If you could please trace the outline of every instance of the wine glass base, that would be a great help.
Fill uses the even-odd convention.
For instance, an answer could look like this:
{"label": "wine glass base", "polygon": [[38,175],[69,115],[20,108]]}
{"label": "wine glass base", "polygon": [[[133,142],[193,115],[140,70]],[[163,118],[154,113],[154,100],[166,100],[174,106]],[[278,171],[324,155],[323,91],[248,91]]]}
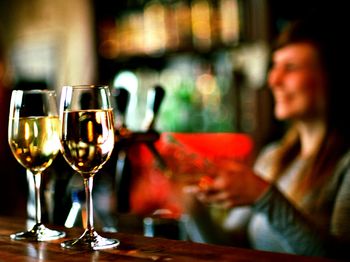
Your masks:
{"label": "wine glass base", "polygon": [[53,230],[48,228],[42,224],[35,224],[32,229],[27,231],[15,233],[10,235],[11,239],[16,240],[40,241],[47,241],[54,240],[65,237],[65,232],[61,231]]}
{"label": "wine glass base", "polygon": [[85,230],[81,237],[77,238],[79,239],[68,240],[61,243],[61,247],[69,249],[86,250],[99,250],[104,249],[113,248],[119,245],[120,241],[116,239],[113,239],[105,238],[99,235],[96,231],[92,230]]}

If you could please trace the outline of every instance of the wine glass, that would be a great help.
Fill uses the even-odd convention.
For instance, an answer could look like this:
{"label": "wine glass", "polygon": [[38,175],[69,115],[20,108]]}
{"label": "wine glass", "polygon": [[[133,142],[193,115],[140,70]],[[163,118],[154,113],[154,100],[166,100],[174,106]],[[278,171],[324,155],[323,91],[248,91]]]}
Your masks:
{"label": "wine glass", "polygon": [[61,149],[64,157],[70,166],[82,176],[84,183],[86,197],[87,219],[84,232],[79,238],[62,242],[61,246],[65,248],[88,249],[96,250],[115,247],[120,244],[117,239],[110,239],[102,237],[95,231],[93,223],[93,207],[92,192],[94,175],[98,172],[111,156],[115,142],[113,116],[113,112],[110,101],[110,92],[108,86],[98,85],[81,85],[77,86],[64,86],[62,89],[60,106],[61,132]]}
{"label": "wine glass", "polygon": [[42,172],[48,168],[54,160],[60,149],[59,132],[59,119],[56,101],[56,95],[55,91],[49,90],[13,90],[11,96],[8,132],[8,140],[12,153],[20,164],[33,174],[35,198],[35,223],[31,230],[11,234],[11,238],[17,240],[24,240],[39,241],[54,240],[65,236],[64,232],[48,229],[41,221],[41,209],[40,194],[41,176]]}

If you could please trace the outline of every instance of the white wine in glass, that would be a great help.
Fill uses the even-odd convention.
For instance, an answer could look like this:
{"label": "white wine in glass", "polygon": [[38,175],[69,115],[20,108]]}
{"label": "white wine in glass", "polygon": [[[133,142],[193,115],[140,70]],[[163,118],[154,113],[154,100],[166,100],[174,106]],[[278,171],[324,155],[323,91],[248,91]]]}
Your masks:
{"label": "white wine in glass", "polygon": [[87,218],[85,231],[79,238],[66,241],[60,244],[63,248],[68,248],[98,250],[108,248],[112,248],[120,244],[117,239],[111,239],[100,236],[94,229],[93,218],[93,209],[92,192],[94,175],[98,172],[111,156],[115,143],[113,113],[110,101],[110,92],[108,86],[90,85],[81,85],[79,86],[64,86],[62,89],[60,105],[61,135],[61,149],[64,157],[70,166],[82,176],[84,183],[86,196]]}
{"label": "white wine in glass", "polygon": [[42,172],[48,168],[54,160],[60,149],[59,132],[59,121],[55,91],[49,90],[13,90],[11,97],[8,131],[8,141],[12,152],[19,163],[33,174],[35,198],[35,224],[31,230],[15,233],[11,235],[11,239],[20,240],[43,241],[58,239],[65,236],[65,232],[49,229],[41,221],[41,212],[40,189]]}

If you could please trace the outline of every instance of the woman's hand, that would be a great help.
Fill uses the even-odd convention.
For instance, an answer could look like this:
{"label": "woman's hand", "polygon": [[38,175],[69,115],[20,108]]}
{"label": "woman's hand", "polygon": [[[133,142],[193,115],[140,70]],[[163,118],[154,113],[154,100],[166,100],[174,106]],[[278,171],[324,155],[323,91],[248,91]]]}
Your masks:
{"label": "woman's hand", "polygon": [[269,183],[258,176],[254,172],[249,166],[241,162],[226,161],[220,165],[220,169],[217,170],[217,174],[209,176],[203,176],[199,182],[198,185],[185,188],[185,192],[187,192],[195,195],[198,200],[204,203],[213,205],[224,208],[231,208],[236,206],[249,205],[253,204],[267,189],[269,187]]}

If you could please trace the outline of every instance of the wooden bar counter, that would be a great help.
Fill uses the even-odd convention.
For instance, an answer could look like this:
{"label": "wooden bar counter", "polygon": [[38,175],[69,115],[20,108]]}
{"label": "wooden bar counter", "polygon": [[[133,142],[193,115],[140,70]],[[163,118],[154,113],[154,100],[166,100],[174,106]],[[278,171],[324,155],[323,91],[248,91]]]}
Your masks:
{"label": "wooden bar counter", "polygon": [[[0,217],[0,261],[58,261],[62,262],[67,261],[73,262],[78,261],[187,261],[246,261],[281,261],[285,262],[292,261],[311,262],[332,261],[330,260],[313,257],[307,257],[251,250],[238,248],[213,245],[202,244],[185,241],[145,237],[137,234],[117,233],[108,233],[98,232],[102,235],[116,238],[120,240],[121,244],[116,248],[97,251],[87,251],[70,250],[61,248],[60,243],[66,239],[78,237],[83,232],[83,228],[63,229],[67,234],[66,238],[48,242],[31,242],[10,240],[9,234],[25,229],[25,220],[13,218]],[[62,230],[62,227],[55,228]]]}

